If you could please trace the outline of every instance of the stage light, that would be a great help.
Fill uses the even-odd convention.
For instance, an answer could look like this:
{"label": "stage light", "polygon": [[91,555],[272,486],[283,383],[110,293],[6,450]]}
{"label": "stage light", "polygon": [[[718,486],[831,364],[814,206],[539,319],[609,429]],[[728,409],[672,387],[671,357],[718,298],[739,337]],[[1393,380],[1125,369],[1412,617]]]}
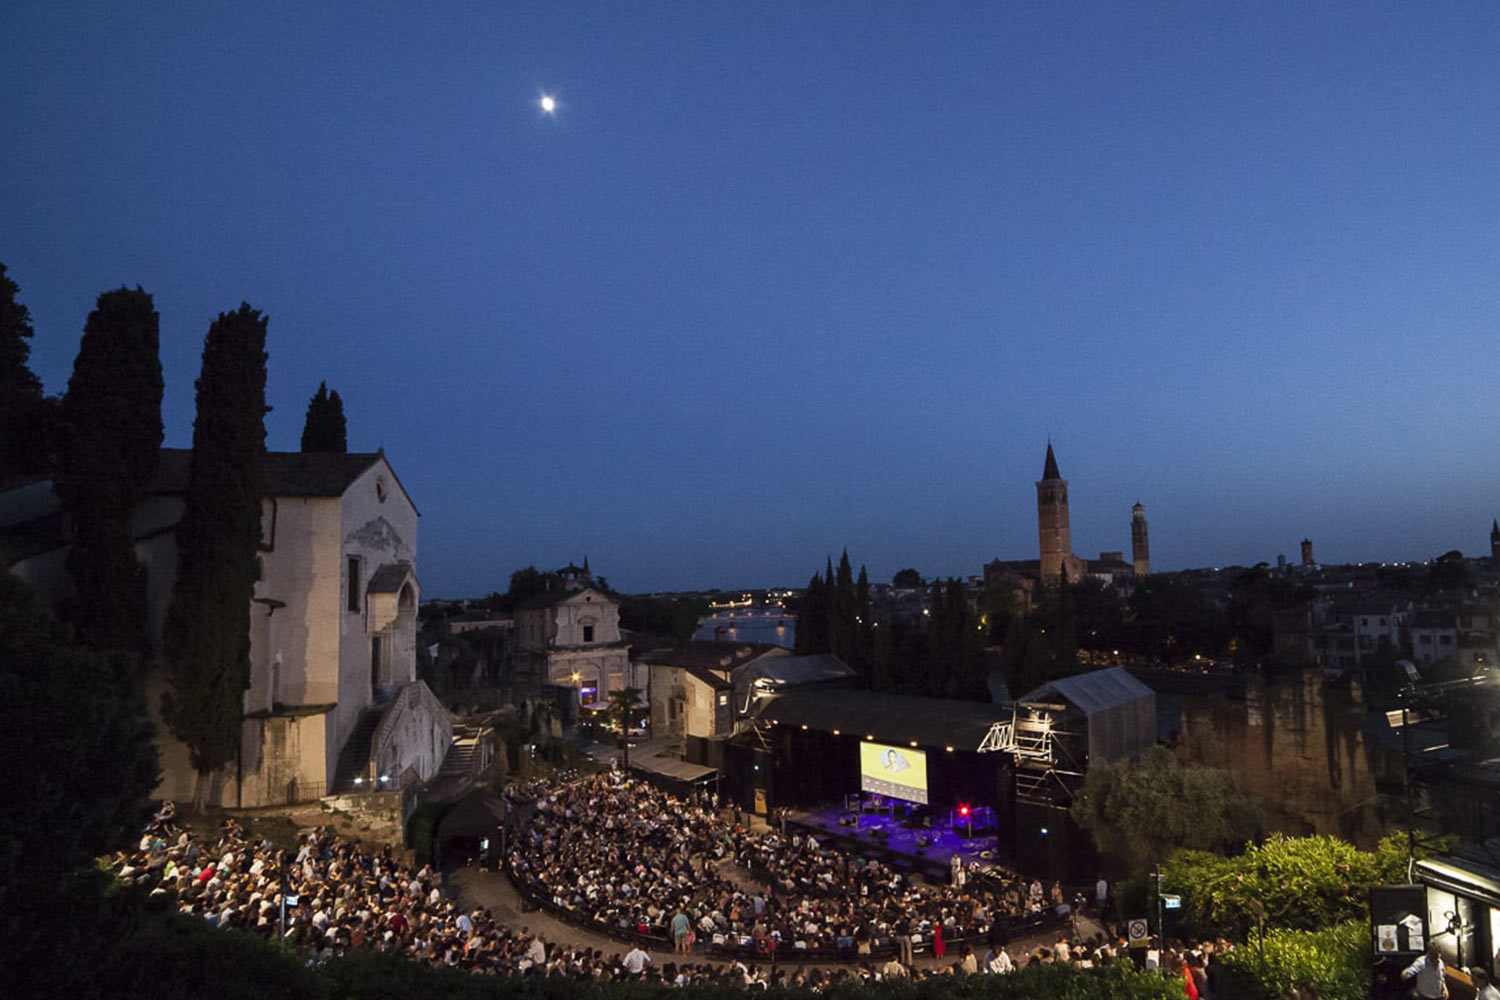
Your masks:
{"label": "stage light", "polygon": [[970,807],[966,804],[960,806],[959,811],[961,817],[967,818],[970,814]]}
{"label": "stage light", "polygon": [[914,748],[918,747],[918,741],[912,740],[909,745]]}
{"label": "stage light", "polygon": [[840,735],[840,730],[836,729],[832,730],[833,735],[837,736]]}
{"label": "stage light", "polygon": [[954,752],[954,746],[945,746],[945,750],[950,753]]}

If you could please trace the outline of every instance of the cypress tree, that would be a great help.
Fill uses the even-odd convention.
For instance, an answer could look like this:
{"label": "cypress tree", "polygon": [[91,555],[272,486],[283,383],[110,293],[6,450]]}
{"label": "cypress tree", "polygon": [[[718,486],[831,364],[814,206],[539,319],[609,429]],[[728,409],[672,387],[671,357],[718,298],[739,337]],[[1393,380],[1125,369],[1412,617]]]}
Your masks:
{"label": "cypress tree", "polygon": [[308,405],[301,441],[301,452],[342,453],[347,452],[346,421],[338,391],[328,391],[326,381],[321,383]]}
{"label": "cypress tree", "polygon": [[946,598],[947,610],[947,625],[950,634],[951,658],[946,684],[946,695],[958,699],[988,700],[988,687],[983,667],[982,650],[982,637],[969,607],[969,602],[961,581],[955,578],[949,581]]}
{"label": "cypress tree", "polygon": [[931,588],[929,613],[927,617],[927,642],[925,675],[917,693],[927,696],[941,697],[946,689],[952,655],[951,632],[948,623],[947,593],[942,580],[935,577]]}
{"label": "cypress tree", "polygon": [[828,651],[827,640],[827,612],[826,589],[822,579],[816,572],[808,583],[798,615],[794,654],[799,655],[811,655]]}
{"label": "cypress tree", "polygon": [[172,731],[187,747],[198,778],[194,804],[204,806],[212,773],[235,757],[242,726],[241,699],[249,683],[249,610],[257,571],[256,556],[261,527],[266,367],[266,318],[245,303],[234,313],[221,313],[207,333],[197,391],[197,411],[185,511],[178,529],[179,569],[165,628],[165,657],[170,688],[163,700],[163,717]]}
{"label": "cypress tree", "polygon": [[79,641],[93,649],[143,650],[146,640],[146,581],[135,554],[129,523],[130,513],[147,494],[158,465],[163,432],[161,409],[163,379],[159,353],[159,318],[150,295],[140,288],[122,288],[99,295],[95,310],[89,314],[60,414],[59,463],[53,485],[75,528],[68,566],[76,590],[71,615]]}
{"label": "cypress tree", "polygon": [[856,642],[854,666],[867,686],[874,687],[874,623],[869,581],[865,566],[862,564],[855,586]]}
{"label": "cypress tree", "polygon": [[846,663],[857,667],[857,601],[849,558],[845,548],[841,557],[831,595],[829,622],[830,626],[829,644],[831,652]]}
{"label": "cypress tree", "polygon": [[17,300],[19,287],[6,273],[6,266],[0,263],[0,483],[11,477],[44,471],[51,458],[50,423],[52,408],[44,398],[42,382],[29,368],[30,341],[34,334],[28,308]]}

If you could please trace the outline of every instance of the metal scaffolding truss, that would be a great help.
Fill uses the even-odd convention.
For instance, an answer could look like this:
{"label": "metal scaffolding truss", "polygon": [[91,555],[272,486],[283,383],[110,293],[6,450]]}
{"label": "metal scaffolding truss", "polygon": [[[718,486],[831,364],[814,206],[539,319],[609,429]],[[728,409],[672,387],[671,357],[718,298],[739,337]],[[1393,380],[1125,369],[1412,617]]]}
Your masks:
{"label": "metal scaffolding truss", "polygon": [[1058,729],[1058,721],[1066,710],[1065,705],[1046,703],[1022,703],[1012,708],[1012,718],[995,722],[979,747],[979,752],[1000,752],[1010,754],[1015,762],[1016,800],[1045,805],[1054,804],[1059,794],[1070,795],[1082,773],[1072,756],[1065,738],[1078,734]]}

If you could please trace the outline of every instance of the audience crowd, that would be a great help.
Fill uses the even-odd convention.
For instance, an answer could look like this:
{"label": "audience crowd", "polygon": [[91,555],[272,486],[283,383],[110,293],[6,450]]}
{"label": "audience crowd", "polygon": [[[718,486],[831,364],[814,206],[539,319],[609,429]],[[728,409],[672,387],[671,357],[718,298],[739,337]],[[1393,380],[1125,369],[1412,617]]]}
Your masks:
{"label": "audience crowd", "polygon": [[1058,885],[1048,894],[1039,881],[1027,886],[1018,879],[958,880],[962,885],[925,886],[877,861],[824,849],[812,835],[755,832],[721,818],[709,799],[684,800],[614,773],[604,773],[564,786],[546,789],[534,802],[508,857],[513,876],[574,917],[617,931],[631,931],[670,941],[673,918],[684,912],[699,941],[730,946],[757,944],[800,959],[893,949],[910,960],[912,946],[942,958],[955,940],[978,946],[1006,941],[1011,927],[1043,912],[1069,912]]}
{"label": "audience crowd", "polygon": [[[1008,973],[1020,964],[1066,962],[1088,967],[1129,959],[1118,937],[1080,940],[1066,926],[1054,945],[1016,959],[1006,950],[1009,920],[1056,904],[1061,891],[1018,881],[986,886],[922,886],[880,864],[825,851],[813,837],[754,832],[722,817],[711,800],[684,801],[608,772],[568,784],[529,783],[506,792],[513,821],[509,861],[514,878],[544,894],[565,915],[634,936],[639,943],[623,952],[559,943],[497,921],[483,908],[464,910],[444,894],[437,871],[403,864],[388,847],[374,852],[321,826],[302,834],[294,850],[283,851],[227,818],[208,842],[178,824],[170,802],[164,805],[133,851],[116,853],[113,866],[120,880],[171,898],[178,910],[219,926],[287,940],[318,960],[360,948],[397,953],[415,961],[497,975],[527,974],[658,981],[678,985],[729,984],[821,987],[832,982],[972,973]],[[1208,946],[1145,952],[1146,963],[1183,980],[1189,997],[1212,998],[1218,948]],[[710,962],[702,945],[761,941],[776,952]],[[642,933],[677,947],[672,962],[653,959]],[[937,960],[922,967],[913,960],[916,946]]]}

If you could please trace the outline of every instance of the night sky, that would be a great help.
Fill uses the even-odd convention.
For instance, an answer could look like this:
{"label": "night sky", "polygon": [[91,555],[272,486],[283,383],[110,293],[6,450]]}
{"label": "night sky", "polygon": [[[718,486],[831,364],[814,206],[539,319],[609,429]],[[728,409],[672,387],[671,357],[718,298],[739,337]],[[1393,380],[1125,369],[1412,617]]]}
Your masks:
{"label": "night sky", "polygon": [[975,574],[988,558],[1036,558],[1035,488],[1049,435],[1070,488],[1074,551],[1129,550],[1130,505],[1145,503],[1158,570],[1292,558],[1308,535],[1323,562],[1424,559],[1453,548],[1482,555],[1500,503],[1500,5],[1481,3],[597,3],[91,4],[22,0],[0,9],[0,252],[37,326],[31,361],[50,393],[64,390],[85,318],[101,290],[142,284],[161,311],[167,444],[188,446],[202,339],[213,316],[245,300],[270,315],[268,447],[296,449],[308,398],[323,378],[344,397],[352,451],[383,447],[422,512],[419,573],[427,597],[502,591],[513,568],[583,559],[623,590],[801,584],[843,546],[879,580],[908,565],[928,574]]}

